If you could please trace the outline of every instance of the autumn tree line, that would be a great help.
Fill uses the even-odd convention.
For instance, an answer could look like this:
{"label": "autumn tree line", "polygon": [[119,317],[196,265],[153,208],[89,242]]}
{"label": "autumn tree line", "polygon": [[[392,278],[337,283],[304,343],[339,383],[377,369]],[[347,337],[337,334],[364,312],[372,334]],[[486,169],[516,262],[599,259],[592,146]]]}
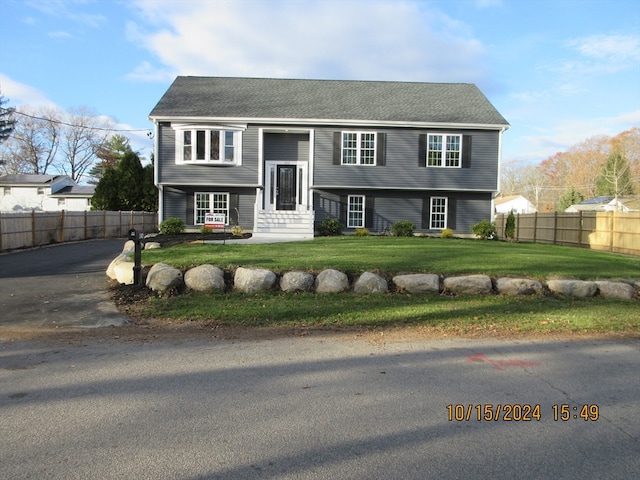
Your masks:
{"label": "autumn tree line", "polygon": [[522,195],[534,204],[538,211],[563,211],[570,206],[599,196],[618,197],[640,194],[640,128],[635,127],[612,137],[603,135],[595,136],[573,146],[566,151],[556,153],[536,165],[521,165],[514,161],[504,163],[501,172],[501,195]]}
{"label": "autumn tree line", "polygon": [[23,108],[19,111],[14,108],[5,107],[7,100],[0,94],[0,175],[11,174],[33,174],[44,175],[66,174],[76,182],[94,184],[96,188],[91,207],[96,210],[112,210],[157,211],[158,193],[153,180],[153,157],[150,163],[143,167],[140,154],[132,149],[128,138],[116,132],[113,119],[99,115],[85,107],[63,110],[51,107],[35,109]]}

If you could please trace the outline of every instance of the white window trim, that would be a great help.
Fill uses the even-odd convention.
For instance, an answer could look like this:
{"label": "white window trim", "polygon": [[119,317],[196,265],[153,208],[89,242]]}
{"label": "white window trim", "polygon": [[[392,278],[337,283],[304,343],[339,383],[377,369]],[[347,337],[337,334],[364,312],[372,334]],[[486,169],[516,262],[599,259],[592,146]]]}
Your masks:
{"label": "white window trim", "polygon": [[[439,132],[427,133],[425,153],[426,157],[426,167],[431,168],[461,168],[463,160],[462,156],[463,152],[463,134],[458,134]],[[458,165],[446,165],[447,141],[447,137],[459,137],[459,142],[460,148]],[[441,165],[429,165],[430,139],[433,136],[443,136],[441,155]]]}
{"label": "white window trim", "polygon": [[[172,126],[175,132],[175,164],[196,165],[231,166],[237,166],[242,164],[242,132],[247,128],[242,126],[212,125],[191,125],[177,124]],[[229,131],[233,132],[234,138],[234,158],[232,162],[224,159],[218,160],[203,159],[203,160],[184,159],[184,131],[191,131],[192,143],[192,153],[196,148],[197,131],[205,131],[205,155],[209,155],[210,151],[210,131],[220,131],[220,154],[223,158],[225,147],[224,142],[225,136],[224,132]]]}
{"label": "white window trim", "polygon": [[[363,195],[348,195],[347,206],[347,217],[346,221],[347,225],[347,228],[365,228],[366,210],[366,197]],[[360,225],[355,225],[351,224],[351,218],[350,214],[351,210],[351,202],[353,198],[362,198],[362,221]]]}
{"label": "white window trim", "polygon": [[[352,166],[375,166],[377,158],[377,150],[378,134],[374,131],[341,131],[341,149],[340,153],[341,159],[341,165]],[[344,134],[356,134],[356,163],[345,163],[344,154],[345,147],[344,144]],[[363,134],[374,134],[373,147],[373,163],[362,163],[362,148],[361,146]]]}
{"label": "white window trim", "polygon": [[[447,228],[448,220],[448,197],[431,197],[430,201],[429,220],[429,230],[443,230]],[[434,214],[441,214],[438,212],[434,212],[434,200],[444,200],[444,216],[443,227],[438,227],[434,226]]]}
{"label": "white window trim", "polygon": [[[209,195],[209,204],[213,206],[213,195],[226,195],[226,211],[224,212],[226,221],[224,225],[229,225],[229,213],[230,207],[229,203],[230,201],[230,197],[229,192],[195,192],[194,195],[193,207],[194,211],[194,225],[204,225],[204,222],[197,222],[198,205],[197,198],[198,195]],[[215,212],[211,207],[207,213],[222,213],[220,212]]]}

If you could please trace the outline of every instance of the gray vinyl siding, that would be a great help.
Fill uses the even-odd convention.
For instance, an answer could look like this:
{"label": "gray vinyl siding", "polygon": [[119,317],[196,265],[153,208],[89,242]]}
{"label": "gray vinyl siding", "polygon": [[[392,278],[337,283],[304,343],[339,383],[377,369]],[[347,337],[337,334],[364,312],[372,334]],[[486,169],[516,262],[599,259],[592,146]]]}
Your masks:
{"label": "gray vinyl siding", "polygon": [[264,161],[309,161],[309,134],[277,133],[265,133],[263,143],[264,147]]}
{"label": "gray vinyl siding", "polygon": [[194,201],[196,192],[201,193],[213,192],[224,193],[229,193],[229,204],[230,225],[238,224],[245,230],[252,230],[254,222],[255,189],[250,188],[222,188],[199,187],[184,187],[183,188],[165,187],[163,200],[165,209],[162,221],[170,217],[177,217],[182,219],[185,223],[187,227],[201,227],[195,225],[194,218]]}
{"label": "gray vinyl siding", "polygon": [[257,175],[258,165],[258,138],[259,130],[255,127],[251,127],[242,133],[242,165],[236,166],[225,166],[182,164],[175,164],[175,131],[169,126],[159,125],[158,153],[156,161],[158,165],[158,180],[160,184],[171,185],[235,186],[248,185],[257,185],[258,181]]}
{"label": "gray vinyl siding", "polygon": [[365,211],[365,227],[373,233],[382,233],[390,230],[392,225],[398,221],[407,220],[413,222],[416,226],[416,232],[427,233],[439,233],[439,230],[429,230],[430,197],[448,197],[448,227],[453,229],[455,233],[463,235],[471,233],[471,227],[480,221],[491,219],[491,193],[441,191],[385,191],[352,189],[347,191],[337,190],[323,190],[314,192],[315,228],[325,218],[334,218],[340,220],[346,226],[346,203],[348,195],[365,195],[367,207]]}
{"label": "gray vinyl siding", "polygon": [[[353,188],[383,188],[493,191],[497,191],[499,132],[494,130],[478,130],[366,129],[362,131],[375,131],[386,135],[385,165],[336,165],[333,161],[334,132],[338,132],[342,129],[317,128],[315,132],[315,157],[314,184],[318,186],[342,186]],[[443,168],[419,166],[419,135],[429,133],[447,133],[463,135],[463,142],[470,142],[470,155],[463,156],[461,168]],[[467,146],[463,145],[463,153]]]}

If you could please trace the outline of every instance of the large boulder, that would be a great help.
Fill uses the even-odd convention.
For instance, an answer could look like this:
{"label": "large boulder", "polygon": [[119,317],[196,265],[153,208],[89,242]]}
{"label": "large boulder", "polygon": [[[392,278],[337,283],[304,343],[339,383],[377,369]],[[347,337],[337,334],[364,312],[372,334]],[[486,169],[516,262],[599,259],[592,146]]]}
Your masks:
{"label": "large boulder", "polygon": [[151,241],[152,242],[145,242],[144,245],[144,250],[157,249],[161,248],[161,244],[159,242],[155,242]]}
{"label": "large boulder", "polygon": [[132,240],[127,240],[124,245],[123,248],[122,253],[133,253],[135,250],[135,242]]}
{"label": "large boulder", "polygon": [[347,275],[342,272],[332,269],[326,269],[319,273],[315,281],[316,292],[323,293],[337,293],[349,289],[349,283]]}
{"label": "large boulder", "polygon": [[464,295],[470,295],[487,294],[492,292],[492,283],[490,277],[485,275],[469,275],[467,276],[449,277],[444,279],[443,285],[445,290],[455,294]]}
{"label": "large boulder", "polygon": [[284,274],[281,280],[280,286],[282,291],[288,292],[305,291],[309,291],[313,285],[314,281],[314,276],[308,273],[299,271],[292,271]]}
{"label": "large boulder", "polygon": [[130,285],[134,284],[134,270],[135,262],[120,262],[114,267],[115,279],[121,284]]}
{"label": "large boulder", "polygon": [[224,272],[219,268],[209,264],[204,264],[188,270],[184,275],[184,280],[186,287],[192,290],[203,292],[217,290],[221,291],[225,289]]}
{"label": "large boulder", "polygon": [[527,295],[541,295],[543,292],[543,287],[541,283],[532,279],[520,278],[510,278],[505,277],[501,278],[498,278],[496,282],[496,287],[499,294],[510,296]]}
{"label": "large boulder", "polygon": [[438,274],[408,274],[406,275],[400,275],[393,277],[393,281],[400,292],[401,291],[415,294],[426,293],[439,293],[440,281]]}
{"label": "large boulder", "polygon": [[234,277],[234,288],[239,291],[247,293],[254,293],[272,288],[276,280],[276,275],[271,271],[263,269],[256,269],[239,267],[235,272]]}
{"label": "large boulder", "polygon": [[360,294],[369,294],[386,293],[388,290],[388,285],[386,279],[379,275],[369,272],[364,272],[357,280],[354,285],[354,292]]}
{"label": "large boulder", "polygon": [[579,297],[593,297],[596,293],[598,289],[597,284],[592,281],[566,280],[548,280],[547,285],[552,292],[561,294],[566,296]]}
{"label": "large boulder", "polygon": [[148,273],[146,281],[146,286],[152,290],[159,293],[163,293],[179,287],[183,284],[183,276],[181,271],[164,263],[157,263],[151,267]]}
{"label": "large boulder", "polygon": [[109,265],[106,271],[107,276],[112,279],[117,280],[117,277],[115,269],[117,265],[124,262],[128,262],[128,263],[133,261],[133,251],[128,253],[122,253],[117,256]]}
{"label": "large boulder", "polygon": [[599,295],[605,298],[612,298],[629,300],[633,298],[635,292],[633,287],[629,284],[623,282],[601,281],[596,281],[597,287],[598,285]]}

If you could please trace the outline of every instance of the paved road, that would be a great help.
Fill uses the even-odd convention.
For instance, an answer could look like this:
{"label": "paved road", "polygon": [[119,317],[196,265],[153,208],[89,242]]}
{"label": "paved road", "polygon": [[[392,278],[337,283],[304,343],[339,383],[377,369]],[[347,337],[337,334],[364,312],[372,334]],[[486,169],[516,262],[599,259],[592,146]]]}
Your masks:
{"label": "paved road", "polygon": [[[526,340],[418,340],[385,342],[378,339],[318,335],[237,341],[208,338],[173,340],[129,336],[132,327],[121,327],[110,336],[13,342],[0,345],[0,478],[107,479],[527,479],[625,479],[640,478],[640,343],[629,340],[530,341]],[[490,405],[540,405],[540,421],[507,421],[502,413],[497,421],[477,421],[475,405]],[[598,406],[588,421],[575,417],[583,404]],[[459,421],[449,419],[448,405],[464,405]],[[569,421],[554,421],[553,404],[562,417],[562,404],[568,405]],[[469,420],[464,419],[469,403],[473,406]],[[519,407],[510,416],[520,419]]]}
{"label": "paved road", "polygon": [[29,326],[46,327],[66,326],[89,327],[116,325],[121,325],[128,322],[127,318],[119,314],[108,298],[106,270],[110,262],[121,252],[125,240],[97,240],[85,242],[62,244],[29,250],[0,254],[0,326],[11,327]]}

